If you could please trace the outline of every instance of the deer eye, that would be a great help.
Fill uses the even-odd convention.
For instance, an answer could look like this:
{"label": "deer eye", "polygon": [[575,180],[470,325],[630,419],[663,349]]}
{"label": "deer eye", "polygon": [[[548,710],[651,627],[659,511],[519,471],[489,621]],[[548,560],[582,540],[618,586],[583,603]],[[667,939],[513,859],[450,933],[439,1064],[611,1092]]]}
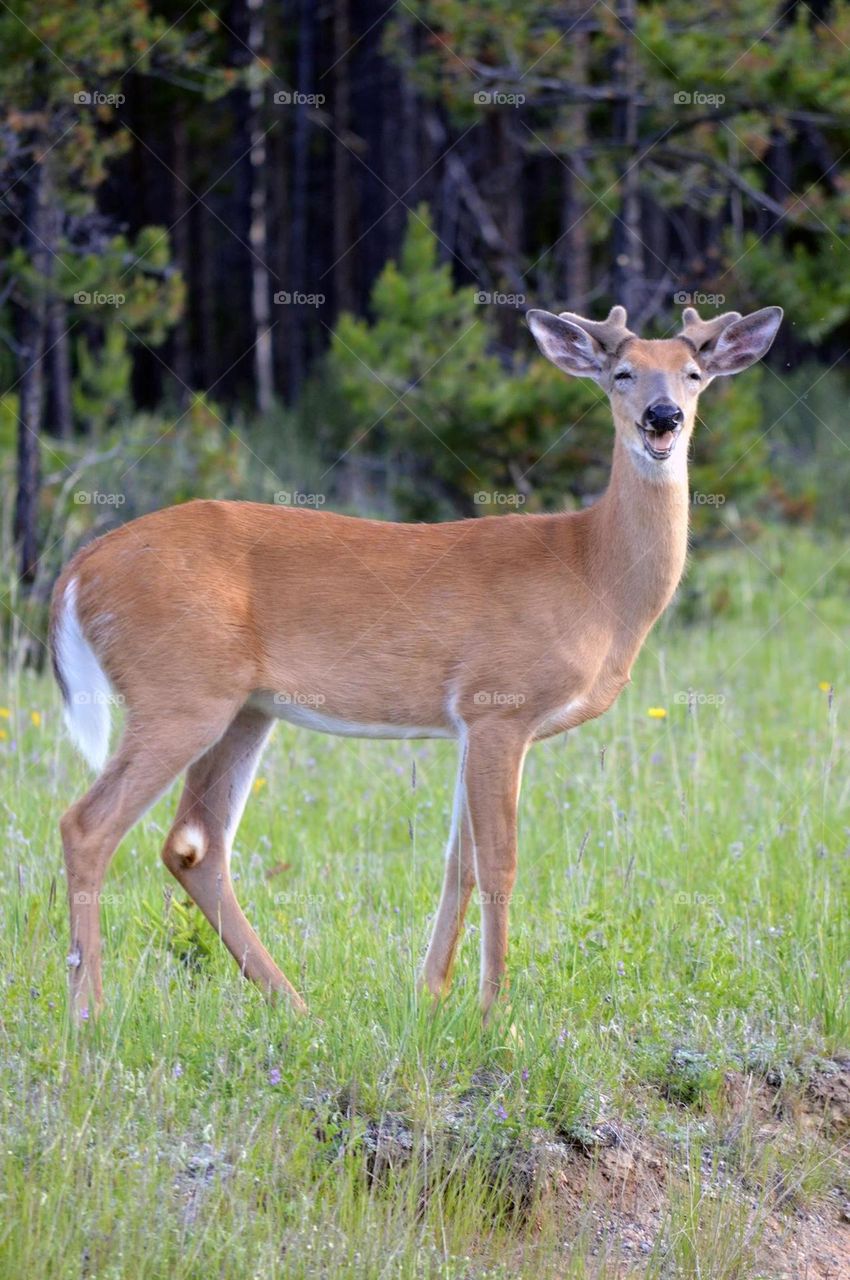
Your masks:
{"label": "deer eye", "polygon": [[631,371],[627,369],[616,372],[613,379],[617,382],[623,382],[631,379],[633,375]]}
{"label": "deer eye", "polygon": [[687,373],[688,380],[701,381],[701,373],[698,371],[692,370]]}

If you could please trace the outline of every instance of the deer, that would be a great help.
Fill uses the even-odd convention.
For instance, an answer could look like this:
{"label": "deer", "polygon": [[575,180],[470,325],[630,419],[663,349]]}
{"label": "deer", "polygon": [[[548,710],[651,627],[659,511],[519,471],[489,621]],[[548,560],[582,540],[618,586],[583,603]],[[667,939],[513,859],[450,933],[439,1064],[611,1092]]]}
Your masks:
{"label": "deer", "polygon": [[[688,546],[688,456],[700,394],[715,378],[738,374],[768,353],[784,314],[774,305],[743,316],[734,310],[707,320],[688,307],[674,337],[644,340],[628,329],[626,309],[615,305],[604,321],[531,309],[526,320],[542,354],[566,374],[591,379],[607,394],[615,429],[609,486],[593,504],[575,512],[493,514],[428,525],[382,521],[316,509],[237,501],[195,500],[142,515],[82,547],[61,572],[52,597],[49,643],[70,734],[99,776],[60,819],[70,912],[69,997],[76,1022],[103,1007],[99,902],[107,866],[122,838],[182,773],[186,782],[161,854],[166,867],[206,917],[248,979],[301,1012],[307,1006],[266,950],[240,908],[229,872],[233,842],[264,746],[277,719],[328,734],[385,739],[454,738],[459,758],[442,890],[419,980],[424,999],[446,996],[466,910],[476,887],[481,911],[479,1003],[486,1021],[506,983],[509,908],[517,871],[517,813],[524,760],[531,745],[604,714],[630,680],[633,663],[653,625],[671,601],[684,571]],[[111,708],[124,708],[122,737],[109,758]]]}

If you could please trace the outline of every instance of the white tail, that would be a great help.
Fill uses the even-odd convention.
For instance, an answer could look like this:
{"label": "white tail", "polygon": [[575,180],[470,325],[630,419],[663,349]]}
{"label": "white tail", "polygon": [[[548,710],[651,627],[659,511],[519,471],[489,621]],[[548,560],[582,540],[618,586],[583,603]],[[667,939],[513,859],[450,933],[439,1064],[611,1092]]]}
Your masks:
{"label": "white tail", "polygon": [[99,772],[105,764],[109,746],[112,696],[110,683],[81,627],[76,605],[77,583],[73,578],[67,582],[62,598],[57,603],[53,642],[53,651],[57,677],[63,695],[65,720],[71,737],[93,769]]}
{"label": "white tail", "polygon": [[687,452],[700,392],[715,378],[738,372],[767,352],[781,320],[779,307],[704,321],[688,309],[681,333],[669,340],[644,341],[627,330],[625,309],[617,306],[603,322],[533,310],[527,320],[543,353],[567,373],[593,378],[608,394],[616,430],[610,487],[591,508],[568,514],[479,518],[430,526],[393,524],[313,511],[245,503],[197,502],[159,511],[123,526],[79,553],[57,583],[53,621],[54,650],[75,736],[93,763],[102,763],[107,745],[110,683],[127,711],[123,741],[94,786],[61,820],[71,905],[72,991],[76,1005],[101,996],[98,896],[109,859],[123,835],[182,771],[187,771],[185,788],[162,854],[166,865],[210,920],[248,977],[304,1006],[241,912],[230,877],[231,845],[263,746],[276,718],[331,733],[378,737],[452,737],[461,745],[455,811],[440,902],[423,971],[423,983],[436,997],[446,990],[466,905],[476,884],[482,911],[480,1000],[487,1012],[506,972],[509,903],[516,873],[516,816],[523,760],[530,744],[604,713],[623,688],[646,636],[678,585],[686,557],[689,502]]}

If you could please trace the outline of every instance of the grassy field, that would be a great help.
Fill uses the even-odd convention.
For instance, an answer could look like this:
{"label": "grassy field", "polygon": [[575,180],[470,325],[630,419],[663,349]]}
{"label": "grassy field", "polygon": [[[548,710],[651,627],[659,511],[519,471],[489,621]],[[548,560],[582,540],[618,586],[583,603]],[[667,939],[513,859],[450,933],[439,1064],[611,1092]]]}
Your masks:
{"label": "grassy field", "polygon": [[106,1014],[74,1036],[65,1010],[66,898],[56,820],[88,776],[62,733],[57,693],[48,680],[24,677],[2,685],[0,1013],[0,1276],[32,1278],[354,1276],[694,1276],[707,1277],[844,1276],[848,1269],[850,1049],[850,699],[850,547],[785,533],[696,554],[678,602],[640,655],[633,683],[603,720],[533,749],[527,762],[521,813],[520,869],[512,913],[510,998],[486,1032],[476,1012],[477,914],[473,906],[451,996],[434,1017],[415,995],[415,979],[438,896],[455,761],[452,743],[372,743],[334,739],[278,726],[236,842],[237,889],[249,918],[313,1011],[300,1021],[264,1005],[159,862],[176,796],[166,797],[126,839],[109,870],[104,910]]}

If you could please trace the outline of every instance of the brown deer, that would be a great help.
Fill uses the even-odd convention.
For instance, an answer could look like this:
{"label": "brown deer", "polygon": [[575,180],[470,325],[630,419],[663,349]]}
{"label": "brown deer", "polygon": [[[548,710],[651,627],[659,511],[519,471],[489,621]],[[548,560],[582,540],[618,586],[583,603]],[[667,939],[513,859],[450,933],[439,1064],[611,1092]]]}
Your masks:
{"label": "brown deer", "polygon": [[[667,340],[641,340],[626,328],[626,312],[618,305],[603,322],[530,310],[527,320],[542,352],[566,373],[594,379],[609,396],[616,434],[609,488],[593,506],[578,513],[479,518],[433,525],[387,523],[322,512],[240,502],[194,501],[143,516],[83,548],[66,566],[54,591],[51,624],[52,655],[72,734],[100,777],[61,820],[70,907],[70,982],[76,1016],[102,1000],[98,896],[108,864],[122,837],[185,769],[186,784],[161,856],[218,933],[247,977],[303,1009],[303,1002],[262,945],[236,902],[229,867],[232,843],[262,750],[275,719],[341,735],[390,738],[456,738],[460,761],[442,894],[421,979],[435,998],[446,991],[464,912],[476,884],[482,912],[480,998],[486,1016],[506,973],[509,904],[516,873],[516,817],[523,761],[530,744],[600,716],[617,698],[648,632],[673,595],[685,565],[689,506],[687,456],[699,395],[713,378],[738,373],[767,353],[782,319],[779,307],[703,320],[688,308],[680,334]],[[112,701],[126,709],[123,737],[107,763]]]}

